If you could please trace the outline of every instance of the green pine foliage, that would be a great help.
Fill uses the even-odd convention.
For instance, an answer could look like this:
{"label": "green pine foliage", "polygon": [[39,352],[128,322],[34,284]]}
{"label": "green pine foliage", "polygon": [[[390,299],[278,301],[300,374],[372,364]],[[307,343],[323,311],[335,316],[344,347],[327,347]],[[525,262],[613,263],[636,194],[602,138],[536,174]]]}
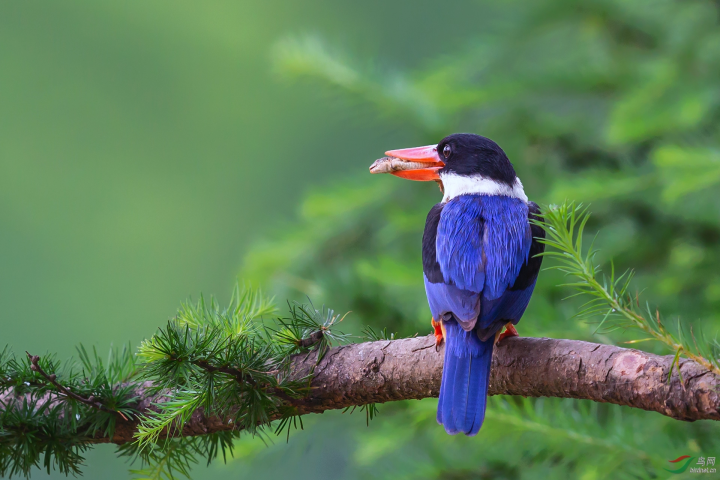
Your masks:
{"label": "green pine foliage", "polygon": [[290,304],[290,317],[277,319],[276,326],[267,326],[257,321],[263,314],[274,314],[274,308],[259,295],[238,288],[228,308],[222,308],[213,300],[207,304],[202,298],[195,304],[185,304],[174,319],[149,340],[143,342],[138,351],[142,379],[152,381],[156,391],[171,391],[171,395],[159,404],[159,412],[143,417],[137,435],[140,448],[156,444],[166,431],[181,433],[182,427],[197,409],[202,408],[209,414],[223,418],[229,424],[254,436],[278,417],[284,427],[290,428],[289,418],[294,416],[294,411],[285,405],[285,400],[299,398],[307,393],[309,379],[289,379],[290,355],[315,351],[319,361],[334,342],[346,341],[347,336],[333,329],[343,319],[324,307],[317,311],[312,305]]}
{"label": "green pine foliage", "polygon": [[227,462],[233,455],[233,443],[240,436],[238,431],[224,431],[201,436],[166,439],[161,439],[154,443],[142,445],[136,442],[122,445],[118,449],[118,455],[122,457],[128,457],[133,464],[139,463],[142,468],[132,468],[130,472],[137,480],[171,480],[181,477],[191,478],[191,469],[202,461],[208,465],[222,454],[223,461]]}
{"label": "green pine foliage", "polygon": [[[192,466],[202,461],[209,463],[221,455],[225,462],[233,455],[233,443],[242,433],[265,442],[270,432],[289,438],[292,429],[302,429],[302,422],[291,402],[307,394],[310,377],[289,379],[290,356],[298,354],[314,355],[318,362],[332,346],[349,341],[350,336],[336,329],[344,317],[324,307],[317,309],[311,304],[290,303],[288,317],[272,318],[277,312],[273,302],[258,291],[237,286],[228,307],[222,307],[214,300],[183,303],[174,319],[141,344],[136,355],[128,346],[120,350],[111,349],[108,360],[104,363],[95,350],[90,353],[82,346],[78,348],[78,360],[62,365],[51,356],[25,356],[18,358],[5,347],[0,356],[0,476],[29,475],[35,467],[80,475],[85,453],[96,436],[112,436],[118,419],[140,421],[134,442],[122,445],[117,452],[141,467],[130,471],[139,478],[172,479],[179,475],[189,476]],[[183,426],[200,407],[206,414],[221,417],[228,424],[228,430],[206,435],[182,438]],[[139,395],[159,395],[155,401],[156,411],[142,414],[133,408]],[[362,407],[370,421],[378,411],[374,405]],[[150,381],[152,388],[143,387]]]}
{"label": "green pine foliage", "polygon": [[[91,355],[83,346],[78,349],[80,362],[62,364],[52,356],[34,357],[28,354],[17,358],[6,346],[0,355],[0,396],[3,400],[0,410],[0,476],[28,475],[33,468],[40,467],[47,471],[56,470],[66,474],[78,474],[83,460],[83,454],[89,447],[88,440],[97,435],[112,435],[118,418],[133,419],[138,414],[133,408],[135,397],[131,380],[136,371],[133,353],[129,346],[119,350],[111,349],[107,363],[103,362],[94,349]],[[90,402],[84,403],[59,391],[58,384]],[[35,361],[46,377],[32,367]],[[3,398],[11,391],[16,400]]]}

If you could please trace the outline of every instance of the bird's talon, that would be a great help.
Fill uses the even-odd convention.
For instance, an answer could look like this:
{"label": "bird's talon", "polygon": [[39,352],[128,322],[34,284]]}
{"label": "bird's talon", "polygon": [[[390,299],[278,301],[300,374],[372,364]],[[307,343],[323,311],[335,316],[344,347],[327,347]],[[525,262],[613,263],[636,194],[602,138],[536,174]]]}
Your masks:
{"label": "bird's talon", "polygon": [[431,321],[432,326],[434,330],[434,334],[436,341],[436,351],[438,351],[444,337],[443,336],[442,323],[440,322],[436,322],[433,318]]}
{"label": "bird's talon", "polygon": [[519,336],[519,335],[513,324],[509,321],[505,326],[506,330],[501,334],[499,336],[496,343],[497,343],[508,337]]}

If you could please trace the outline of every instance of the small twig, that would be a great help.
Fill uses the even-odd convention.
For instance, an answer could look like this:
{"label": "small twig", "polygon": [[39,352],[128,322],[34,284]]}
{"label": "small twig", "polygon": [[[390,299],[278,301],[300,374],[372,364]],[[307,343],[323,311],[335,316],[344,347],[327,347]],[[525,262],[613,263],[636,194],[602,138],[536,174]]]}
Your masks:
{"label": "small twig", "polygon": [[254,386],[256,383],[254,379],[240,370],[226,365],[225,366],[217,367],[212,365],[206,360],[197,360],[192,362],[194,364],[211,373],[218,372],[229,375],[235,378],[238,383],[247,383]]}
{"label": "small twig", "polygon": [[[218,367],[212,365],[206,360],[198,360],[191,362],[194,364],[211,373],[218,372],[233,376],[237,382],[241,384],[246,383],[255,386],[259,385],[253,377],[239,369],[226,365]],[[255,372],[269,375],[276,375],[280,372],[277,370],[264,372],[258,371]],[[269,385],[270,388],[276,388]]]}
{"label": "small twig", "polygon": [[128,419],[125,415],[118,411],[110,409],[101,403],[96,401],[94,396],[92,396],[85,398],[73,392],[58,382],[55,374],[48,374],[40,367],[39,362],[40,357],[36,355],[32,355],[25,351],[31,363],[31,370],[40,374],[61,393],[66,396],[91,407],[95,409],[118,415],[128,422]]}
{"label": "small twig", "polygon": [[[249,375],[239,369],[227,366],[215,367],[205,360],[197,360],[192,362],[194,364],[211,373],[218,372],[229,375],[235,378],[236,382],[241,384],[246,383],[256,387],[267,388],[287,403],[294,406],[299,404],[298,399],[293,398],[280,388],[268,384],[260,385]],[[277,374],[278,370],[271,372],[259,372],[257,373]]]}
{"label": "small twig", "polygon": [[318,343],[323,339],[324,335],[324,330],[319,330],[314,332],[307,338],[302,339],[298,342],[298,346],[303,348],[307,348],[312,346]]}

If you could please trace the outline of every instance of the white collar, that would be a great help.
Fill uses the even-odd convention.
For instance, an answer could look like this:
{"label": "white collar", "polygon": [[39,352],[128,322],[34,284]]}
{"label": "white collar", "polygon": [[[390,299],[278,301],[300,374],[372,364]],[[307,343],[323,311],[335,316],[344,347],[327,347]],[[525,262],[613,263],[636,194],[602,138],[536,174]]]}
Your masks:
{"label": "white collar", "polygon": [[487,195],[506,196],[519,199],[526,203],[528,202],[528,198],[525,194],[520,179],[516,177],[513,185],[509,186],[504,183],[478,175],[470,176],[464,176],[453,173],[444,173],[439,175],[443,183],[444,195],[443,202],[446,202],[460,195],[468,194],[473,195]]}

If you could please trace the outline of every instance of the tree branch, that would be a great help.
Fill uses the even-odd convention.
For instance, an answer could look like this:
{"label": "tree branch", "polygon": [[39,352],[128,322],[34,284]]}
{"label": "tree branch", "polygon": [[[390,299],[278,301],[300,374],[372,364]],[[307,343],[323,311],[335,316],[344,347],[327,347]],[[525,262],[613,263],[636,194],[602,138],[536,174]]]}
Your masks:
{"label": "tree branch", "polygon": [[[656,412],[681,420],[690,421],[705,419],[720,420],[720,378],[692,361],[684,360],[679,363],[684,385],[675,371],[669,383],[667,378],[674,356],[660,356],[636,350],[572,340],[519,337],[512,337],[502,341],[495,350],[490,385],[490,394],[520,395],[534,397],[545,396],[582,399],[619,404]],[[435,340],[432,335],[427,337],[369,342],[337,347],[330,350],[316,367],[314,355],[298,355],[293,359],[292,376],[297,379],[307,375],[314,369],[311,394],[306,398],[292,402],[299,414],[315,413],[352,406],[408,399],[419,399],[438,396],[443,364],[443,349],[437,352],[433,347]],[[206,417],[201,410],[195,412],[183,429],[182,435],[199,435],[233,428],[232,424],[211,416]],[[131,421],[118,421],[114,438],[98,438],[96,442],[111,442],[120,444],[132,441],[137,424]],[[148,397],[145,392],[152,385],[146,384],[135,393],[141,399],[138,406],[141,411],[154,410],[152,403],[162,401],[162,396]]]}

